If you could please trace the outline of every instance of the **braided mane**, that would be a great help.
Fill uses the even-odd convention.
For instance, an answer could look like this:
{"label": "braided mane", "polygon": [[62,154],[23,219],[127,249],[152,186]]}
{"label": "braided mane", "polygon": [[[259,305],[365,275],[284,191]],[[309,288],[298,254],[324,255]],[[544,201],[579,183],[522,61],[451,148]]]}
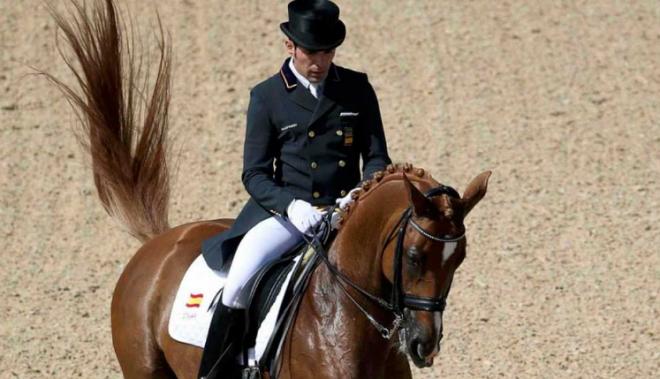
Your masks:
{"label": "braided mane", "polygon": [[357,191],[353,192],[351,196],[354,202],[350,204],[343,209],[338,210],[340,217],[337,228],[341,229],[353,210],[358,204],[367,194],[372,192],[381,185],[394,179],[400,178],[400,174],[404,173],[409,176],[432,181],[438,184],[427,171],[422,168],[416,167],[409,163],[398,163],[388,165],[385,170],[374,173],[372,179],[362,182]]}

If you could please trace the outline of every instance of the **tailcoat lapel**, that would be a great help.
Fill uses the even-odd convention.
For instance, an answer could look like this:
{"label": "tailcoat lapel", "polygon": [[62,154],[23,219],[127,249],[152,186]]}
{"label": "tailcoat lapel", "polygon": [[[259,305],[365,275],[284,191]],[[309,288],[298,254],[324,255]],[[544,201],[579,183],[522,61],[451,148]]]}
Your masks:
{"label": "tailcoat lapel", "polygon": [[318,120],[322,117],[336,105],[340,90],[340,78],[336,67],[333,63],[326,78],[322,94],[317,108],[316,108],[308,125],[309,128]]}
{"label": "tailcoat lapel", "polygon": [[284,63],[280,70],[280,74],[284,85],[289,95],[290,100],[313,113],[307,127],[310,127],[336,105],[340,90],[340,78],[336,66],[332,63],[328,76],[325,81],[322,95],[318,100],[305,88],[299,84],[294,74],[289,67],[289,63],[290,57]]}
{"label": "tailcoat lapel", "polygon": [[311,112],[314,112],[318,105],[318,101],[308,90],[298,83],[294,73],[291,70],[289,66],[289,62],[291,58],[287,58],[282,66],[280,70],[280,76],[289,95],[290,100]]}
{"label": "tailcoat lapel", "polygon": [[305,88],[301,85],[297,84],[295,89],[289,93],[289,96],[292,101],[311,112],[314,112],[320,102]]}

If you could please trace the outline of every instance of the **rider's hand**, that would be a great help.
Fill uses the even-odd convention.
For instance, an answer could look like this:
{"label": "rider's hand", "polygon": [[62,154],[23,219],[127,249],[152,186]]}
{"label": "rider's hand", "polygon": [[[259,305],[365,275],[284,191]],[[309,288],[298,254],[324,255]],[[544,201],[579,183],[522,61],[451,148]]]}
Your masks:
{"label": "rider's hand", "polygon": [[301,233],[307,233],[321,221],[323,213],[318,210],[306,201],[295,199],[290,204],[287,209],[287,214],[290,221]]}
{"label": "rider's hand", "polygon": [[355,202],[352,198],[352,194],[360,189],[358,188],[354,188],[345,196],[336,200],[336,206],[341,209],[345,209],[348,204]]}

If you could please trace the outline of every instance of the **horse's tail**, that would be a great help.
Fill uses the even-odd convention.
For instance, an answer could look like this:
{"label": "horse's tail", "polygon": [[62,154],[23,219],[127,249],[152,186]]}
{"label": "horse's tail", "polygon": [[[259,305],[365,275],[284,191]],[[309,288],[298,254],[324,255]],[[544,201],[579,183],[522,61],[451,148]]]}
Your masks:
{"label": "horse's tail", "polygon": [[94,179],[98,195],[106,211],[123,222],[133,236],[144,241],[168,229],[169,178],[167,160],[168,143],[167,138],[170,86],[171,48],[166,45],[162,26],[160,22],[159,63],[152,90],[147,88],[148,75],[141,79],[142,58],[135,55],[133,39],[122,38],[124,31],[113,0],[105,0],[105,4],[98,2],[90,12],[84,5],[73,2],[72,20],[68,21],[51,7],[51,12],[73,53],[75,63],[61,54],[76,78],[81,91],[77,92],[51,75],[46,74],[64,93],[76,112],[81,124],[79,139],[83,146],[90,151]]}

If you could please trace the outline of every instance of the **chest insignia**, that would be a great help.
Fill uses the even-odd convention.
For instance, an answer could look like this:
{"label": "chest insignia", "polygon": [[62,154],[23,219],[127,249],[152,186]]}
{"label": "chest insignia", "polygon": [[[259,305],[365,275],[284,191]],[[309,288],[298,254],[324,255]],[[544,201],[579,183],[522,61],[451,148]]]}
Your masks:
{"label": "chest insignia", "polygon": [[296,123],[295,123],[282,127],[281,131],[283,131],[297,127],[299,125]]}
{"label": "chest insignia", "polygon": [[353,128],[351,127],[344,127],[343,130],[344,142],[344,146],[352,146],[353,142]]}

